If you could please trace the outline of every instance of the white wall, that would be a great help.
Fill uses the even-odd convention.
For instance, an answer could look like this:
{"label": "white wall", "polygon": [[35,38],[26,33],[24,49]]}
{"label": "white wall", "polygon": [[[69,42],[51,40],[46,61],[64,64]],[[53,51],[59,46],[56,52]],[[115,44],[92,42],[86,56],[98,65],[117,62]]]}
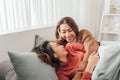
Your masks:
{"label": "white wall", "polygon": [[16,50],[19,51],[19,50],[22,51],[30,51],[32,48],[34,44],[35,35],[38,34],[44,37],[47,36],[45,37],[51,40],[53,39],[54,41],[55,37],[55,27],[45,27],[47,28],[43,28],[32,30],[26,31],[14,33],[3,35],[0,36],[0,62],[4,60],[8,59],[8,57],[7,52],[10,51]]}
{"label": "white wall", "polygon": [[78,0],[76,4],[78,5],[75,18],[81,30],[81,28],[84,29],[82,28],[90,30],[92,34],[96,37],[97,40],[98,38],[98,36],[100,24],[102,14],[103,8],[104,0]]}
{"label": "white wall", "polygon": [[[102,0],[97,0],[96,13],[97,11],[96,20],[96,24],[98,25],[95,25],[99,28],[96,29],[96,33],[97,31],[98,33],[97,32],[95,36],[98,38],[99,36],[100,26],[102,15],[104,7],[104,2],[106,1]],[[96,27],[95,26],[95,28],[96,28]]]}

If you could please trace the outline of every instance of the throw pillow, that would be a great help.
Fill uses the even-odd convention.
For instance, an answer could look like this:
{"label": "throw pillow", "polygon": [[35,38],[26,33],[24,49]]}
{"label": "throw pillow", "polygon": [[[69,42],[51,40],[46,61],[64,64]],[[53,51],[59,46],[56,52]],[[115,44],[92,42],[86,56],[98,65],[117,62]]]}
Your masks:
{"label": "throw pillow", "polygon": [[18,80],[58,80],[57,75],[56,77],[55,69],[49,65],[41,61],[34,52],[26,52],[14,51],[10,51],[12,52],[8,52],[10,59],[14,67],[16,73],[18,77]]}
{"label": "throw pillow", "polygon": [[39,45],[44,41],[47,40],[47,39],[40,36],[41,35],[36,35],[35,38],[34,47],[38,46]]}

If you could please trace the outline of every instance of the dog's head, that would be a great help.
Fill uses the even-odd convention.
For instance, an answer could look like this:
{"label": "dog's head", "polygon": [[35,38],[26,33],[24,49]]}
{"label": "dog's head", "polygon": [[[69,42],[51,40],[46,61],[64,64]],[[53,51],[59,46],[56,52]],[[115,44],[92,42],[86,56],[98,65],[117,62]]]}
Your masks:
{"label": "dog's head", "polygon": [[89,41],[93,38],[92,34],[87,30],[85,29],[83,29],[79,31],[78,38],[78,42],[83,44],[84,42]]}
{"label": "dog's head", "polygon": [[84,44],[85,48],[86,46],[90,46],[91,52],[90,50],[91,54],[93,51],[97,51],[97,50],[99,46],[99,42],[92,36],[92,32],[91,34],[88,30],[85,29],[83,29],[79,31],[78,38],[78,42]]}

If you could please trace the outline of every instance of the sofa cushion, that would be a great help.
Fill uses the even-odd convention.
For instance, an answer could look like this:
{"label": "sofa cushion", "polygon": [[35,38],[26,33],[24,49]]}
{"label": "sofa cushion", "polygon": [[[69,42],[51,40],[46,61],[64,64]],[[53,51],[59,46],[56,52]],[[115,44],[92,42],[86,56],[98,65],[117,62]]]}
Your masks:
{"label": "sofa cushion", "polygon": [[12,51],[10,52],[8,52],[10,59],[14,67],[18,77],[18,80],[58,80],[58,79],[55,73],[55,69],[49,65],[43,62],[37,57],[36,53],[32,52]]}

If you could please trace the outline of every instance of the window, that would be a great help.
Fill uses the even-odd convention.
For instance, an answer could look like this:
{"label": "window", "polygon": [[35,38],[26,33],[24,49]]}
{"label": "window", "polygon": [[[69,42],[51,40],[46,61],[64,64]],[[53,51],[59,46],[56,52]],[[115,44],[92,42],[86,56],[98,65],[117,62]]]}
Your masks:
{"label": "window", "polygon": [[[64,17],[65,16],[70,16],[74,18],[80,28],[84,27],[96,26],[95,24],[97,23],[96,14],[97,13],[96,10],[97,10],[96,5],[97,5],[96,2],[98,1],[94,0],[92,1],[84,0],[0,0],[0,35],[3,34],[20,31],[37,28],[39,28],[51,26],[55,26],[60,18]],[[93,30],[97,31],[93,27],[91,31]]]}
{"label": "window", "polygon": [[77,1],[72,0],[68,5],[69,0],[0,0],[0,34],[2,34],[6,33],[19,31],[28,29],[32,29],[39,25],[39,27],[52,26],[54,26],[60,18],[67,15],[67,16],[71,16],[73,15],[73,11],[71,14],[71,8],[76,4],[72,4],[76,2]]}

